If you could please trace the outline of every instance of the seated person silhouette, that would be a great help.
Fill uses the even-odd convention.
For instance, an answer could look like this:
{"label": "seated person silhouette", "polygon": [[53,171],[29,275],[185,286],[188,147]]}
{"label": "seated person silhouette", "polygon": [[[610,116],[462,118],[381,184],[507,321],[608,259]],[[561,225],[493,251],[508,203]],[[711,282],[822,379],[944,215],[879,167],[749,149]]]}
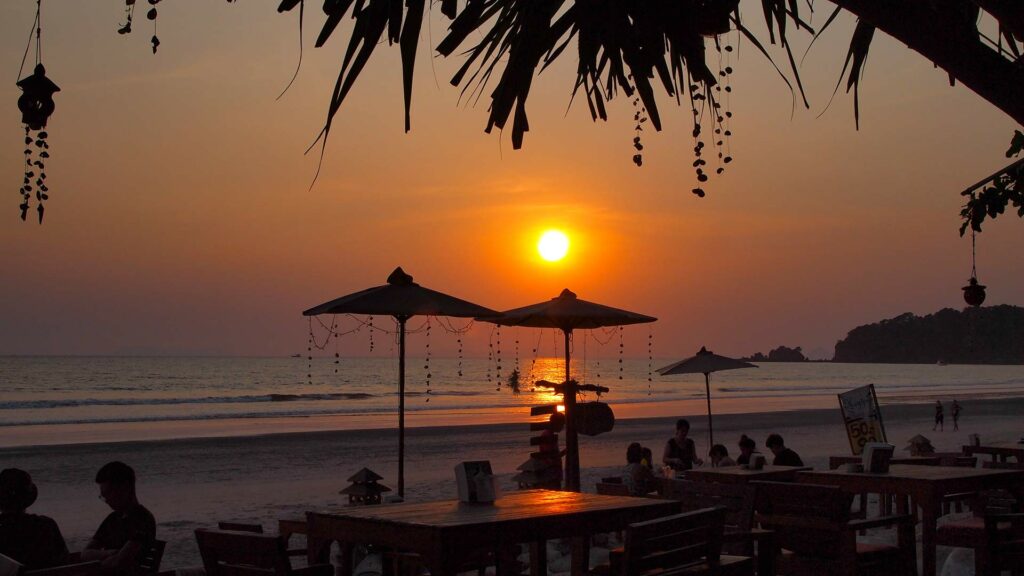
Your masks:
{"label": "seated person silhouette", "polygon": [[799,455],[791,449],[785,446],[783,438],[777,434],[772,434],[767,438],[765,443],[775,456],[773,461],[773,465],[782,466],[803,466],[804,464]]}
{"label": "seated person silhouette", "polygon": [[116,461],[103,465],[94,478],[100,489],[100,497],[113,510],[103,521],[82,553],[82,560],[100,560],[104,572],[124,575],[131,574],[138,566],[143,552],[155,539],[156,528],[154,516],[137,501],[134,470],[126,464]]}
{"label": "seated person silhouette", "polygon": [[67,561],[68,551],[62,535],[56,522],[48,517],[25,512],[36,500],[38,491],[29,474],[21,469],[9,468],[0,472],[0,552],[23,565],[26,570],[46,568],[63,564]]}
{"label": "seated person silhouette", "polygon": [[629,489],[630,495],[637,496],[643,496],[657,489],[657,481],[650,467],[643,462],[643,447],[638,443],[633,442],[628,446],[626,455],[627,463],[623,471],[623,482]]}

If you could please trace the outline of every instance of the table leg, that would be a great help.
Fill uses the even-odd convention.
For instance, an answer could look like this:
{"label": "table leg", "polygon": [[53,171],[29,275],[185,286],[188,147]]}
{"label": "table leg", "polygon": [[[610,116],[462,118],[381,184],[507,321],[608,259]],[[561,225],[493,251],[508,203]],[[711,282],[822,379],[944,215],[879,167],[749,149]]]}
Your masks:
{"label": "table leg", "polygon": [[338,560],[339,564],[335,570],[335,576],[352,576],[353,572],[354,549],[354,545],[350,543],[339,542],[339,549]]}
{"label": "table leg", "polygon": [[936,556],[936,546],[937,512],[942,503],[939,499],[932,497],[920,499],[919,504],[921,511],[922,539],[921,543],[922,561],[922,576],[933,576],[937,575]]}
{"label": "table leg", "polygon": [[590,536],[586,537],[577,537],[571,539],[571,567],[570,572],[572,576],[583,576],[589,573],[589,552]]}
{"label": "table leg", "polygon": [[547,542],[543,540],[530,542],[530,576],[547,576]]}

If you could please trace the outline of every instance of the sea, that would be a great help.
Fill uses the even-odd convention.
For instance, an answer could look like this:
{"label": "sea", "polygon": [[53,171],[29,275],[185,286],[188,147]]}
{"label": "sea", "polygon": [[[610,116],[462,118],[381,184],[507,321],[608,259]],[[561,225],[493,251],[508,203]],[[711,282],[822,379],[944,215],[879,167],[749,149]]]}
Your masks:
{"label": "sea", "polygon": [[[172,436],[183,430],[223,429],[227,422],[242,422],[235,434],[251,433],[260,422],[293,422],[322,417],[334,427],[349,428],[394,426],[399,400],[397,358],[275,357],[32,357],[0,357],[0,447],[31,442],[33,429],[50,430],[82,425],[113,430],[129,425],[164,426]],[[847,364],[825,362],[763,363],[754,368],[713,373],[710,393],[716,403],[753,412],[763,407],[835,408],[838,392],[873,383],[881,404],[934,402],[953,398],[972,399],[1024,397],[1024,366],[963,365]],[[532,406],[558,401],[550,389],[537,385],[538,381],[559,382],[565,378],[562,358],[505,359],[445,358],[409,358],[406,362],[405,410],[410,421],[444,425],[481,421],[521,421]],[[573,378],[609,389],[599,399],[618,407],[638,409],[644,416],[669,416],[678,411],[679,402],[705,399],[704,375],[659,376],[655,370],[678,359],[612,358],[573,362]],[[5,439],[5,431],[18,430],[17,440]],[[513,369],[518,377],[518,391],[509,382]]]}

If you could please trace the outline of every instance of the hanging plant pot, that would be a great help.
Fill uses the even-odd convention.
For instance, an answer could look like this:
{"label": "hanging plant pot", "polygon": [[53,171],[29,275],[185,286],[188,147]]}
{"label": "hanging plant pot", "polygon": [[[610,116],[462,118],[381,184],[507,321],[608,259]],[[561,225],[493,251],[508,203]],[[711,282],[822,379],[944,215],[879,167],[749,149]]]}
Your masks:
{"label": "hanging plant pot", "polygon": [[964,292],[964,299],[967,304],[975,307],[980,306],[984,301],[986,297],[985,286],[979,284],[976,278],[971,277],[968,285],[962,288]]}
{"label": "hanging plant pot", "polygon": [[574,415],[577,432],[584,435],[594,436],[611,431],[613,428],[615,420],[614,414],[611,408],[608,404],[594,401],[577,404],[575,408]]}
{"label": "hanging plant pot", "polygon": [[712,37],[727,33],[731,30],[730,23],[730,15],[737,7],[740,0],[708,0],[695,5],[693,15],[695,32],[703,36]]}

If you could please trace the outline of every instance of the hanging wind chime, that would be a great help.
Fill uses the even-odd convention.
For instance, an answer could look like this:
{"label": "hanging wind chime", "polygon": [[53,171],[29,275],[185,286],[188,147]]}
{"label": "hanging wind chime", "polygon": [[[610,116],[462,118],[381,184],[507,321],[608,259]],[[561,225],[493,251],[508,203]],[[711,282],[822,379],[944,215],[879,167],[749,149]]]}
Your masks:
{"label": "hanging wind chime", "polygon": [[[155,55],[161,42],[157,36],[156,21],[158,16],[158,12],[156,6],[161,0],[147,0],[151,7],[146,14],[147,19],[153,22],[153,34],[151,38],[152,51]],[[123,35],[131,33],[136,0],[125,0],[125,10],[126,22],[117,30],[119,34]]]}
{"label": "hanging wind chime", "polygon": [[[35,30],[35,66],[32,74],[18,81],[17,85],[23,92],[18,101],[18,107],[22,114],[22,120],[25,130],[25,170],[23,184],[20,190],[22,201],[20,207],[22,220],[26,220],[32,196],[35,196],[39,222],[41,225],[44,214],[44,201],[49,198],[46,182],[45,164],[49,156],[48,133],[44,130],[48,119],[55,109],[53,94],[61,89],[46,76],[46,72],[42,63],[41,36],[41,0],[37,0],[37,12],[33,26]],[[32,36],[26,49],[26,56],[31,46]],[[24,70],[24,61],[19,76]]]}
{"label": "hanging wind chime", "polygon": [[978,284],[976,268],[976,241],[975,232],[972,227],[971,233],[972,249],[972,275],[967,286],[962,287],[965,302],[969,305],[977,307],[983,303],[986,297],[985,286]]}

